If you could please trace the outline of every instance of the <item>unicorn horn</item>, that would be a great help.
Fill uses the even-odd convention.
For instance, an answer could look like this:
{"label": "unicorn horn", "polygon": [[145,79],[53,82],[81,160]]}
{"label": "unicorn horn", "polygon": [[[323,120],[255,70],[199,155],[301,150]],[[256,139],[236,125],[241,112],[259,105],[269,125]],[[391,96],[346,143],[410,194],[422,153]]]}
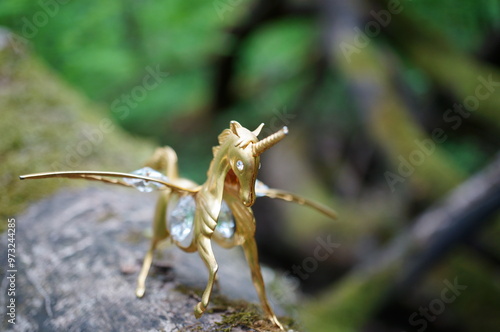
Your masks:
{"label": "unicorn horn", "polygon": [[288,129],[285,125],[282,129],[275,133],[253,144],[253,156],[257,156],[261,154],[265,151],[273,146],[284,138],[288,133]]}

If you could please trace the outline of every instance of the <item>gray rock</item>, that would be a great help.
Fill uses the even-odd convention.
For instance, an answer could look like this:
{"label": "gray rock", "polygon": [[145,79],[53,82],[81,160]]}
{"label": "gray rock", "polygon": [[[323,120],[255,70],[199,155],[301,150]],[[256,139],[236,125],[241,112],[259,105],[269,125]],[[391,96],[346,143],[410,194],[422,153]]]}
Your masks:
{"label": "gray rock", "polygon": [[[194,317],[193,308],[199,300],[199,292],[194,291],[205,287],[208,274],[198,254],[186,254],[173,245],[159,251],[147,281],[147,290],[143,299],[135,298],[135,283],[149,240],[150,225],[156,199],[155,194],[143,194],[126,189],[97,186],[81,190],[64,190],[49,198],[33,205],[22,215],[16,218],[16,325],[8,324],[6,313],[8,283],[6,277],[7,241],[2,241],[0,252],[2,261],[0,309],[3,319],[3,328],[18,331],[184,331],[189,330],[214,331],[227,308],[220,308],[212,302],[209,311],[198,320]],[[220,293],[231,299],[244,299],[258,303],[249,270],[239,249],[226,250],[213,246],[219,265]],[[265,269],[265,279],[272,279],[272,272]]]}

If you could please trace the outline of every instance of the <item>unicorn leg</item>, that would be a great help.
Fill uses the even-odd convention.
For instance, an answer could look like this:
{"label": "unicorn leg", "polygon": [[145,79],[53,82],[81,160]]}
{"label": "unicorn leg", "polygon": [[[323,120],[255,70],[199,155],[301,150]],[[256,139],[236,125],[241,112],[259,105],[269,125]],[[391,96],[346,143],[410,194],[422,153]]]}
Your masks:
{"label": "unicorn leg", "polygon": [[242,246],[244,250],[245,256],[251,270],[253,284],[258,294],[263,309],[268,319],[283,331],[284,329],[280,322],[279,322],[270,305],[267,298],[264,283],[259,264],[257,247],[254,238],[247,238],[245,242]]}
{"label": "unicorn leg", "polygon": [[209,272],[209,277],[207,285],[203,293],[201,302],[196,305],[194,313],[196,318],[200,318],[205,311],[208,305],[212,291],[218,269],[218,265],[216,261],[213,253],[210,239],[204,235],[200,235],[197,241],[198,247],[198,251],[207,268]]}
{"label": "unicorn leg", "polygon": [[151,241],[150,247],[144,258],[142,267],[139,275],[137,281],[136,296],[140,298],[144,296],[145,290],[145,285],[146,279],[149,273],[153,258],[155,250],[159,242],[165,239],[169,236],[168,232],[166,228],[166,224],[165,220],[167,203],[169,198],[169,193],[163,191],[158,199],[155,211],[155,215],[153,221],[153,235]]}
{"label": "unicorn leg", "polygon": [[143,296],[145,292],[145,282],[149,272],[152,263],[154,252],[156,248],[158,241],[154,239],[152,239],[150,247],[144,258],[142,268],[137,281],[136,296],[139,298],[143,297]]}

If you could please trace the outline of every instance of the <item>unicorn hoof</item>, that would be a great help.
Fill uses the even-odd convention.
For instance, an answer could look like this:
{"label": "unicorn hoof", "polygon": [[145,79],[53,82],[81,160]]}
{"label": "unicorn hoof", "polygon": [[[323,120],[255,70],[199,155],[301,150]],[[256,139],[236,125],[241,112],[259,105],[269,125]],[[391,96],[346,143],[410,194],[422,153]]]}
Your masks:
{"label": "unicorn hoof", "polygon": [[145,287],[137,287],[135,294],[136,294],[136,297],[141,298],[144,296],[145,292]]}
{"label": "unicorn hoof", "polygon": [[197,319],[201,317],[205,311],[206,309],[202,304],[200,301],[196,306],[194,312],[194,314]]}
{"label": "unicorn hoof", "polygon": [[272,323],[281,330],[283,331],[285,330],[281,323],[278,320],[276,316],[273,316],[269,318]]}

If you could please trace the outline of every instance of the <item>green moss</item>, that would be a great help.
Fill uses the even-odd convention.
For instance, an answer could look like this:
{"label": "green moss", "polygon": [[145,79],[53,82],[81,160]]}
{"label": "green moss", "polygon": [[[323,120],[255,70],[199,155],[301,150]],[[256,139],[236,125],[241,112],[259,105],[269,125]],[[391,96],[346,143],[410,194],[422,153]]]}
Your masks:
{"label": "green moss", "polygon": [[[244,302],[237,302],[230,305],[222,316],[222,321],[216,323],[217,328],[216,331],[220,331],[227,332],[232,331],[236,327],[247,328],[253,331],[263,332],[268,331],[282,331],[275,326],[267,319],[263,316],[255,305]],[[280,322],[283,324],[286,330],[291,329],[297,330],[296,323],[290,317],[279,317]]]}
{"label": "green moss", "polygon": [[230,332],[233,328],[238,326],[251,327],[254,325],[254,322],[259,321],[259,315],[254,312],[242,311],[237,311],[237,312],[225,314],[223,316],[223,320],[215,324],[220,328],[218,330],[225,332]]}

